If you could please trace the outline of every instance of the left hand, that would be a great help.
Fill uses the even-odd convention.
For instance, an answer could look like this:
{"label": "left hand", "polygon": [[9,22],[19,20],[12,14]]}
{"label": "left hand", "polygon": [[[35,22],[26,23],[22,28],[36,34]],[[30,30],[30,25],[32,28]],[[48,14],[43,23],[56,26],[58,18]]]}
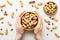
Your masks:
{"label": "left hand", "polygon": [[[34,32],[36,40],[42,40],[41,34],[42,28],[43,23],[42,25],[42,19],[40,14],[36,15],[38,16],[38,23],[36,27],[34,28]],[[37,13],[36,11],[35,13]]]}
{"label": "left hand", "polygon": [[24,29],[21,25],[21,16],[23,12],[21,14],[17,16],[16,22],[15,26],[16,24],[16,39],[14,40],[21,40],[24,32]]}

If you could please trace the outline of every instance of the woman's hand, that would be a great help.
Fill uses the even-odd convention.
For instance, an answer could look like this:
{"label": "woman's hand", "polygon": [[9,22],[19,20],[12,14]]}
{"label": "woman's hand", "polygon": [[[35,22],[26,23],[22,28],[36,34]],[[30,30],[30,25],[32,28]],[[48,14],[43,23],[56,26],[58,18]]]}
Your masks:
{"label": "woman's hand", "polygon": [[[24,29],[21,25],[21,16],[22,16],[24,12],[22,13],[17,17],[16,24],[16,39],[14,40],[21,40],[24,32]],[[34,28],[34,32],[36,40],[42,40],[41,34],[42,26],[42,19],[40,15],[40,14],[37,13],[37,12],[33,12],[38,16],[38,23],[36,27]]]}
{"label": "woman's hand", "polygon": [[[42,28],[42,24],[43,26],[42,21],[42,19],[39,13],[38,16],[38,23],[36,27],[34,28],[34,32],[36,40],[42,40],[41,34]],[[35,13],[37,13],[36,11]]]}
{"label": "woman's hand", "polygon": [[23,26],[22,28],[21,23],[21,16],[19,15],[16,20],[16,25],[15,23],[16,27],[16,39],[14,40],[21,40],[24,32]]}

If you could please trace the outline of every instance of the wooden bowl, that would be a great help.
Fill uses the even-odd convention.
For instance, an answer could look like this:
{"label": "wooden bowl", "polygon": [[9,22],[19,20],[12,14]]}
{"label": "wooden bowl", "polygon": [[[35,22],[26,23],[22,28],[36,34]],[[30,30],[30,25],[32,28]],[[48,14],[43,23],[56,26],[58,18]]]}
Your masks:
{"label": "wooden bowl", "polygon": [[[37,24],[38,24],[38,16],[36,12],[24,12],[21,14],[21,24],[22,26],[25,30],[34,30],[35,27],[36,27]],[[33,25],[34,24],[33,22],[35,22],[35,20],[36,20],[36,22],[35,25]],[[26,18],[27,16],[28,18]],[[35,17],[35,19],[33,17]],[[32,18],[31,17],[32,17]],[[37,18],[37,19],[36,19]],[[28,20],[29,19],[29,20]],[[33,20],[32,20],[33,19]],[[32,22],[31,21],[32,21]],[[31,22],[31,23],[30,22]],[[28,25],[28,26],[27,26]]]}
{"label": "wooden bowl", "polygon": [[56,14],[57,10],[57,4],[51,1],[47,2],[44,6],[44,8],[43,8],[45,13],[48,15],[52,16]]}

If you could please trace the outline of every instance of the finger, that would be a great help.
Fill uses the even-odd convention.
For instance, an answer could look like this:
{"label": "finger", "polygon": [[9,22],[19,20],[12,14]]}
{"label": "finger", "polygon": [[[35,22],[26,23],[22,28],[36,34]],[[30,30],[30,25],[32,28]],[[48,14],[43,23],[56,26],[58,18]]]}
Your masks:
{"label": "finger", "polygon": [[21,40],[23,35],[22,34],[18,34],[17,33],[16,38],[15,40]]}
{"label": "finger", "polygon": [[38,40],[42,40],[41,31],[39,29],[35,29],[34,31],[35,39]]}
{"label": "finger", "polygon": [[39,24],[39,27],[35,27],[34,30],[34,32],[35,34],[40,32],[41,34],[42,29],[42,25],[43,27],[42,22],[40,26]]}
{"label": "finger", "polygon": [[21,40],[24,33],[24,29],[22,28],[16,28],[16,39],[14,40]]}
{"label": "finger", "polygon": [[24,33],[24,29],[21,27],[22,28],[17,27],[16,30],[16,32],[21,34]]}
{"label": "finger", "polygon": [[21,27],[21,16],[23,15],[24,11],[22,13],[17,16],[16,22],[15,26],[16,24],[16,27]]}
{"label": "finger", "polygon": [[34,11],[34,13],[38,16],[36,17],[41,18],[41,16],[38,12]]}
{"label": "finger", "polygon": [[39,30],[41,31],[43,27],[43,23],[41,19],[40,25],[38,25]]}
{"label": "finger", "polygon": [[34,28],[34,34],[41,33],[43,24],[42,21],[42,19],[39,20],[41,20],[38,25]]}
{"label": "finger", "polygon": [[22,17],[25,13],[25,11],[23,11],[20,15],[19,13],[19,17]]}
{"label": "finger", "polygon": [[34,34],[37,34],[39,31],[39,29],[37,28],[34,29]]}
{"label": "finger", "polygon": [[38,40],[42,40],[42,36],[39,34],[35,34],[35,39]]}
{"label": "finger", "polygon": [[43,24],[42,19],[38,25],[37,23],[37,26],[33,29],[36,30],[37,29],[42,30]]}
{"label": "finger", "polygon": [[43,21],[41,20],[40,30],[42,30],[43,26]]}
{"label": "finger", "polygon": [[16,33],[16,39],[14,40],[21,40],[22,36],[24,32],[24,30],[21,25],[21,16],[23,12],[17,16],[16,22],[15,26],[16,24],[16,31],[17,35]]}
{"label": "finger", "polygon": [[42,19],[41,15],[35,11],[34,11],[38,18],[38,23],[36,27],[39,27],[37,26],[41,25]]}
{"label": "finger", "polygon": [[40,16],[38,19],[38,26],[36,27],[39,27],[40,26],[42,22],[42,18]]}
{"label": "finger", "polygon": [[20,22],[20,17],[18,16],[16,20],[16,27],[21,27]]}
{"label": "finger", "polygon": [[37,21],[39,22],[38,23],[36,27],[39,28],[42,26],[42,19],[41,19]]}
{"label": "finger", "polygon": [[16,34],[16,39],[14,40],[18,40],[22,38],[20,37],[23,35],[18,34],[17,36]]}

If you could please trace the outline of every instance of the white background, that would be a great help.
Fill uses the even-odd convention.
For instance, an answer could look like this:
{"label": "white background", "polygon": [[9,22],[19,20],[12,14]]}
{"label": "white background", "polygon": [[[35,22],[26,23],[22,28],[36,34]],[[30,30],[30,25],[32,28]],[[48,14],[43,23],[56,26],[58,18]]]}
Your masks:
{"label": "white background", "polygon": [[[7,0],[0,0],[0,4],[6,4],[6,7],[2,8],[0,8],[0,10],[3,9],[3,12],[0,11],[0,16],[4,16],[4,19],[0,21],[0,29],[2,27],[3,28],[2,32],[5,33],[5,28],[8,28],[9,32],[8,35],[5,35],[1,36],[0,34],[0,40],[14,40],[15,38],[16,33],[15,26],[15,22],[17,15],[21,13],[21,12],[25,10],[26,11],[36,11],[40,13],[42,17],[43,21],[43,25],[42,36],[43,40],[60,40],[60,38],[55,37],[54,32],[56,32],[60,34],[60,0],[34,0],[37,2],[35,3],[42,2],[43,2],[43,5],[39,7],[39,10],[38,10],[34,8],[30,5],[29,4],[28,2],[32,0],[23,0],[24,4],[24,7],[22,9],[20,6],[19,0],[11,0],[11,1],[13,5],[11,6],[5,1]],[[57,12],[55,16],[57,17],[58,21],[59,22],[52,21],[50,18],[51,24],[52,22],[56,25],[57,25],[58,28],[52,32],[50,32],[50,31],[52,27],[53,26],[50,26],[50,30],[47,30],[46,27],[47,24],[44,22],[44,18],[45,19],[50,17],[46,15],[43,10],[43,7],[46,2],[49,2],[47,1],[52,1],[56,3],[58,7],[58,8]],[[23,40],[35,40],[33,32],[26,31],[24,35]],[[5,16],[3,15],[5,10],[7,11],[8,15],[9,16]],[[12,27],[10,27],[7,23],[9,20],[12,24]],[[11,12],[14,12],[14,19],[11,18]],[[11,28],[15,29],[11,32]],[[4,22],[4,24],[1,24],[1,22]],[[49,36],[46,36],[46,34],[49,34]],[[18,9],[18,11],[15,10]]]}

